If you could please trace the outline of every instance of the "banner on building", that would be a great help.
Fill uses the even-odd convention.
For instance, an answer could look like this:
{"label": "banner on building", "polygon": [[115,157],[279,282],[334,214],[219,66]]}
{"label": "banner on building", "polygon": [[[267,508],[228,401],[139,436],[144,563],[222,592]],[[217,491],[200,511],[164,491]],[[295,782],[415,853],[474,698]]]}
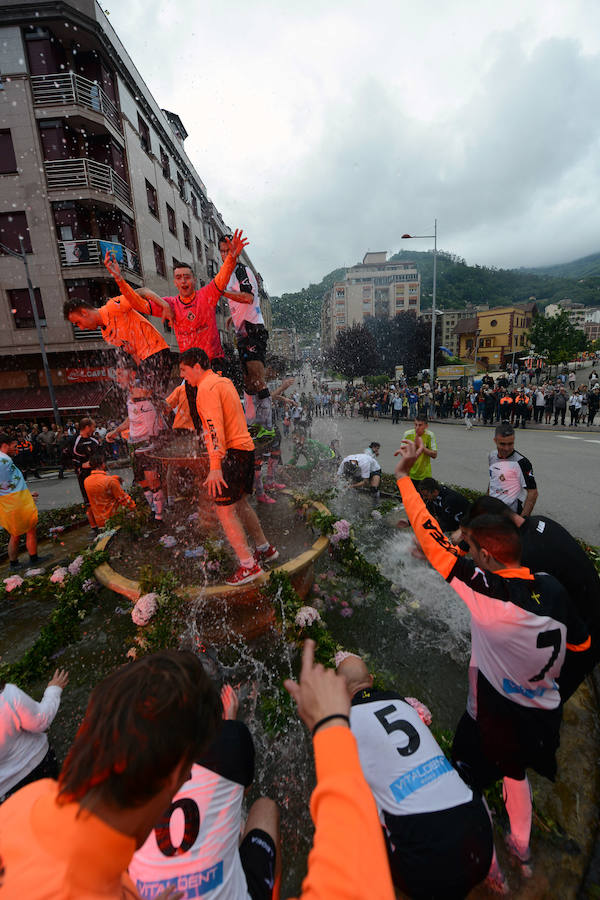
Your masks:
{"label": "banner on building", "polygon": [[84,367],[82,368],[67,368],[66,373],[67,381],[71,383],[74,382],[82,382],[105,381],[114,380],[115,376],[115,372],[114,368],[108,367]]}
{"label": "banner on building", "polygon": [[67,265],[71,265],[83,263],[89,261],[89,247],[87,241],[65,241],[63,243],[65,254],[65,261]]}
{"label": "banner on building", "polygon": [[124,262],[123,252],[123,248],[121,244],[100,240],[99,243],[101,258],[103,260],[107,251],[113,252],[117,262],[121,264]]}

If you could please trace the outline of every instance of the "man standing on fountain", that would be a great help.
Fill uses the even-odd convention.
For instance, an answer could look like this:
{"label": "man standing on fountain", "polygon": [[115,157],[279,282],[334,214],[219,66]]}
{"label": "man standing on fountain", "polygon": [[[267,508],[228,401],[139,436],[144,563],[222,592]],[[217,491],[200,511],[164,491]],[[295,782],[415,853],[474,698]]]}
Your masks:
{"label": "man standing on fountain", "polygon": [[[239,569],[225,582],[233,586],[251,582],[263,574],[261,563],[277,559],[279,551],[267,541],[255,512],[250,506],[247,498],[252,492],[254,473],[254,445],[248,429],[242,406],[234,385],[229,379],[221,377],[211,371],[209,357],[201,348],[191,348],[180,356],[180,374],[191,385],[197,387],[197,409],[202,422],[204,437],[210,461],[210,471],[204,484],[215,503],[216,513],[228,540],[239,560]],[[250,534],[256,548],[253,556],[249,547],[246,532]]]}
{"label": "man standing on fountain", "polygon": [[171,323],[181,353],[191,348],[201,348],[206,352],[215,370],[222,370],[225,360],[217,326],[215,310],[221,296],[235,268],[240,254],[249,242],[243,238],[241,230],[236,230],[229,243],[229,250],[223,257],[223,265],[215,277],[204,287],[197,289],[195,276],[191,266],[183,263],[174,267],[174,280],[178,295],[161,298],[148,288],[141,288],[137,291],[149,304],[151,314],[164,318]]}

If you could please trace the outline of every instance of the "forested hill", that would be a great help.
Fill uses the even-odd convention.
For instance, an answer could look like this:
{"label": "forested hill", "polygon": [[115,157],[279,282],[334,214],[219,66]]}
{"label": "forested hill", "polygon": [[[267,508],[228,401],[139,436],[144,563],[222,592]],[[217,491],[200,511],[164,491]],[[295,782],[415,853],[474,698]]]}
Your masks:
{"label": "forested hill", "polygon": [[[468,303],[496,306],[521,302],[534,298],[543,305],[567,298],[588,305],[600,305],[600,256],[587,258],[552,268],[557,270],[556,274],[548,274],[551,270],[511,270],[467,265],[463,259],[446,252],[438,251],[437,280],[437,303],[439,308],[462,308]],[[321,282],[294,293],[286,293],[279,297],[271,297],[274,326],[279,327],[295,327],[300,333],[311,334],[319,330],[322,299],[327,290],[345,274],[346,269],[337,269],[324,277]],[[424,309],[431,305],[433,270],[433,252],[401,251],[390,258],[394,260],[413,260],[421,274],[421,305]],[[598,273],[591,270],[589,275],[583,275],[584,264],[594,259],[598,260]],[[572,266],[573,274],[568,277],[562,272]]]}
{"label": "forested hill", "polygon": [[600,253],[597,253],[566,263],[543,267],[531,268],[522,268],[518,270],[520,272],[543,275],[549,275],[555,277],[578,278],[584,278],[594,276],[600,276]]}

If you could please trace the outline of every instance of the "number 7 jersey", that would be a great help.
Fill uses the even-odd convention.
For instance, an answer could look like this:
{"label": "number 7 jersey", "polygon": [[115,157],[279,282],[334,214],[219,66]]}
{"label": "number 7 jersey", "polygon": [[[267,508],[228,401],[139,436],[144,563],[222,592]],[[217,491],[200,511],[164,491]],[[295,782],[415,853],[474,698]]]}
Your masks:
{"label": "number 7 jersey", "polygon": [[435,519],[427,510],[409,478],[402,478],[398,482],[405,508],[416,536],[430,562],[462,599],[471,612],[472,666],[476,666],[499,695],[521,706],[548,710],[558,708],[560,697],[557,683],[567,650],[574,652],[587,650],[590,645],[588,629],[577,616],[569,602],[565,588],[553,577],[544,573],[532,574],[526,567],[508,568],[493,572],[482,570],[471,560],[460,555],[460,550],[446,538]]}

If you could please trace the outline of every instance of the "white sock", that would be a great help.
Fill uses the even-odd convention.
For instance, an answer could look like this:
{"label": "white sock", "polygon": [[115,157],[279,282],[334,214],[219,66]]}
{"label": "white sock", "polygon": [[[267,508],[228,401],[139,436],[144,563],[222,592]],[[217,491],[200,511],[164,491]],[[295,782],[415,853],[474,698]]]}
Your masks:
{"label": "white sock", "polygon": [[265,551],[269,549],[270,544],[267,541],[266,543],[259,545],[257,545],[256,549],[260,551]]}
{"label": "white sock", "polygon": [[248,569],[252,569],[256,564],[256,563],[253,557],[248,557],[250,558],[240,560],[240,564],[245,568]]}

